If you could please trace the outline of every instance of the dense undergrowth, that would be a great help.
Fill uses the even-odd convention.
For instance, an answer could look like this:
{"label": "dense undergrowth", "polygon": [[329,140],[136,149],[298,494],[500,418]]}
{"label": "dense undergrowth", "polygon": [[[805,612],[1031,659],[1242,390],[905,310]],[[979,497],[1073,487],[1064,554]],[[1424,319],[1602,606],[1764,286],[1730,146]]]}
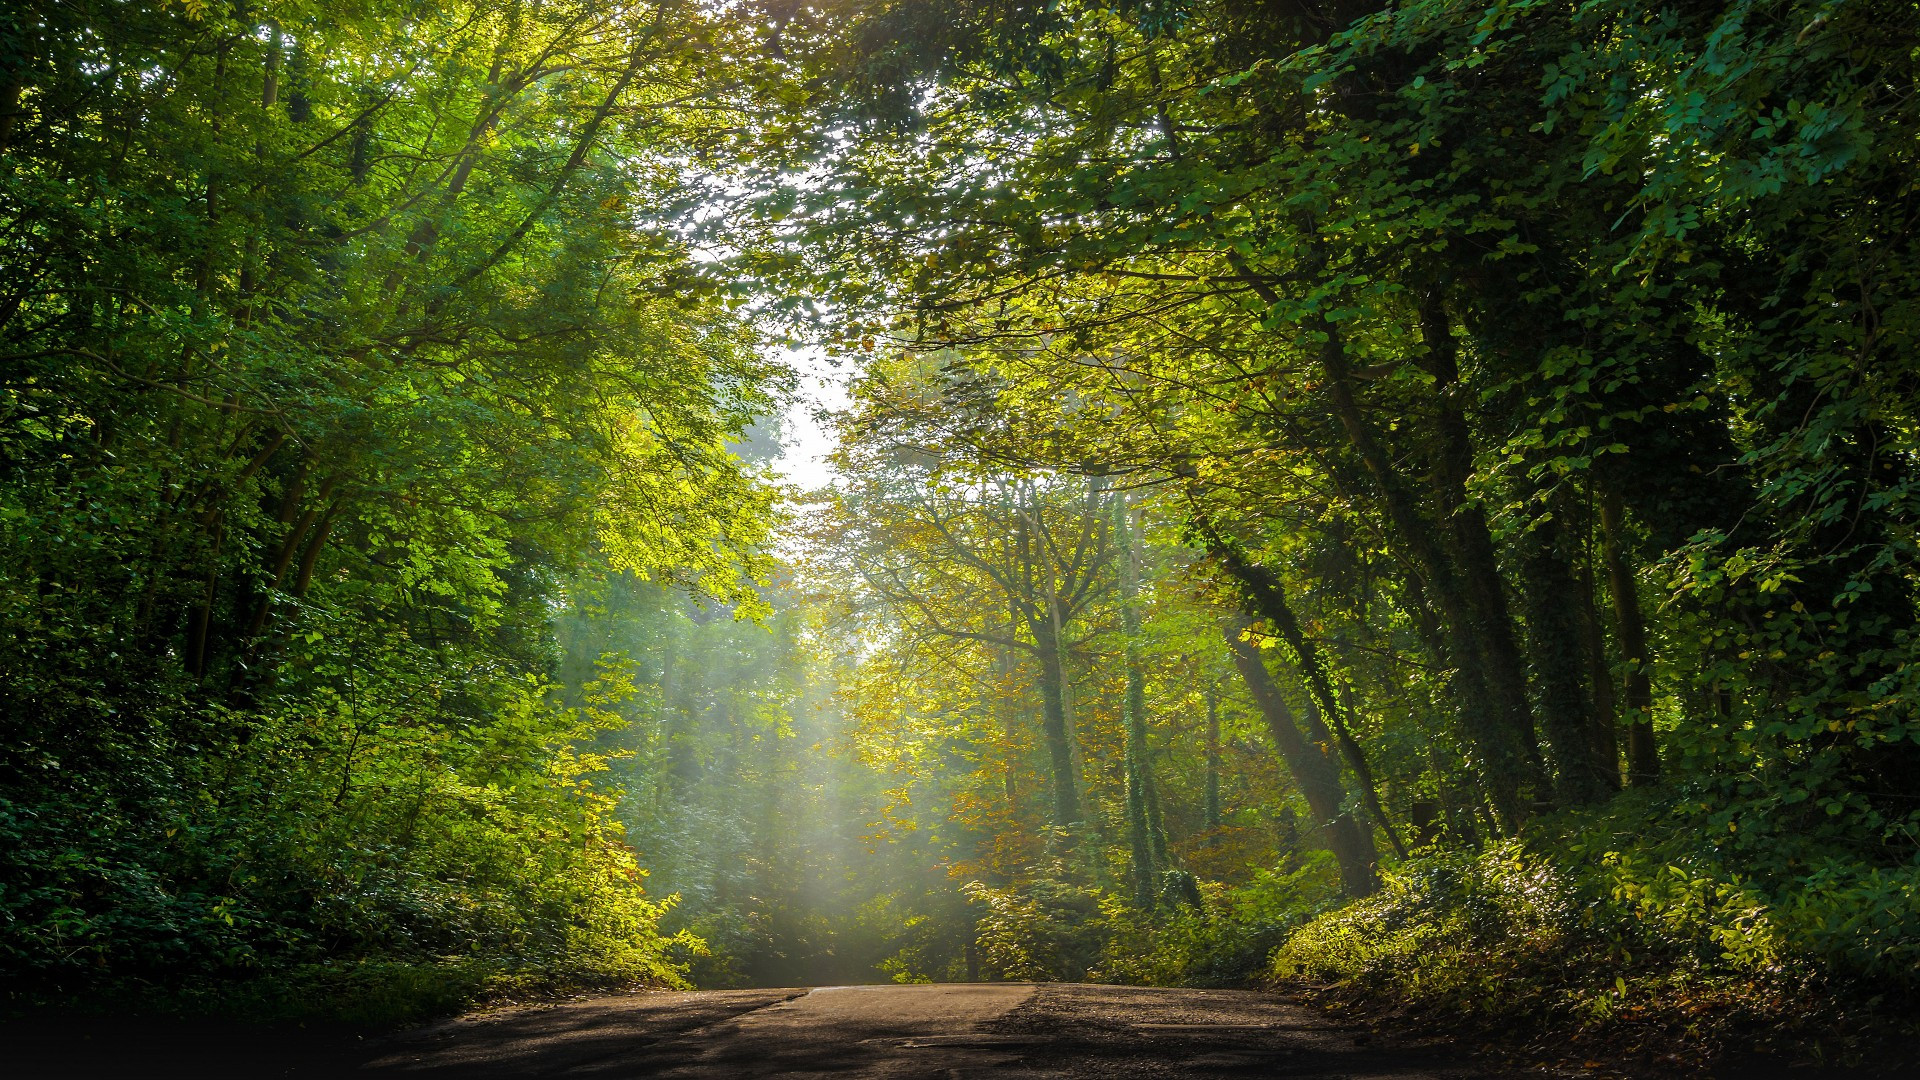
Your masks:
{"label": "dense undergrowth", "polygon": [[1314,850],[1271,870],[1257,870],[1237,885],[1198,880],[1185,871],[1167,871],[1151,906],[1140,906],[1129,896],[1051,860],[1009,884],[994,886],[976,880],[965,885],[966,909],[953,914],[971,924],[970,944],[949,944],[945,951],[908,948],[882,965],[899,982],[966,979],[1100,982],[1152,986],[1240,987],[1263,981],[1269,957],[1303,922],[1337,905],[1338,879],[1330,857]]}
{"label": "dense undergrowth", "polygon": [[1477,1032],[1503,1040],[1547,1037],[1615,1055],[1637,1052],[1697,1063],[1739,1051],[1846,1057],[1875,1035],[1891,1032],[1916,988],[1914,956],[1920,947],[1920,868],[1871,866],[1830,843],[1771,841],[1761,849],[1711,841],[1696,803],[1673,794],[1663,799],[1627,798],[1605,811],[1544,820],[1525,835],[1478,854],[1452,852],[1423,854],[1388,874],[1382,892],[1308,921],[1273,955],[1270,975],[1282,984],[1315,986],[1328,1001],[1409,1012],[1457,1032]]}
{"label": "dense undergrowth", "polygon": [[[642,871],[589,781],[604,763],[575,747],[595,724],[576,710],[556,709],[532,685],[504,687],[488,723],[434,731],[312,703],[290,714],[206,720],[195,736],[225,750],[188,759],[156,732],[137,787],[77,790],[0,804],[0,945],[8,1011],[50,1006],[237,1015],[256,1019],[324,1018],[379,1026],[415,1020],[493,995],[567,986],[684,985],[682,962],[700,943],[658,929],[669,903],[648,896]],[[353,753],[353,746],[378,739],[381,753]]]}
{"label": "dense undergrowth", "polygon": [[[1522,836],[1478,852],[1428,847],[1385,872],[1381,891],[1360,901],[1342,902],[1331,857],[1322,852],[1232,885],[1169,876],[1156,905],[1146,909],[1110,889],[1082,882],[1057,862],[1008,887],[968,886],[979,975],[985,978],[1094,981],[1156,986],[1261,986],[1300,991],[1329,1006],[1393,1015],[1398,1023],[1540,1053],[1694,1066],[1749,1052],[1846,1061],[1902,1030],[1902,1013],[1920,987],[1920,868],[1880,864],[1832,836],[1793,840],[1768,830],[1764,813],[1747,827],[1708,829],[1700,793],[1677,787],[1625,795],[1602,808],[1541,818]],[[903,978],[959,977],[950,971],[908,971]]]}

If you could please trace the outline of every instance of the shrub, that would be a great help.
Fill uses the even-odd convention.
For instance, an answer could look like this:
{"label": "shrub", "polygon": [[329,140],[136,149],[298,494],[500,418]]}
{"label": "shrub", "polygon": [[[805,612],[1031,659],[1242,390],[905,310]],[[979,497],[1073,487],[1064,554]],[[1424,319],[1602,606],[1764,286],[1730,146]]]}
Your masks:
{"label": "shrub", "polygon": [[611,800],[589,782],[603,762],[574,750],[599,721],[555,706],[538,683],[496,683],[485,722],[422,722],[418,717],[355,709],[325,695],[290,700],[274,714],[212,714],[189,727],[200,753],[161,743],[151,759],[121,763],[110,786],[41,787],[31,799],[0,798],[0,976],[8,1009],[107,1002],[164,1010],[201,1008],[326,1014],[377,997],[368,979],[392,976],[393,1006],[368,1005],[368,1014],[413,1019],[496,988],[537,985],[685,984],[673,953],[698,945],[690,934],[664,935],[658,925],[670,903],[646,896],[642,871],[608,815]]}
{"label": "shrub", "polygon": [[1603,810],[1542,821],[1523,838],[1480,854],[1442,853],[1417,858],[1388,874],[1380,894],[1318,917],[1300,928],[1274,955],[1273,976],[1334,984],[1358,998],[1404,1002],[1457,1017],[1524,1019],[1581,1030],[1630,1023],[1708,1042],[1744,1023],[1764,1032],[1823,1027],[1811,1019],[1846,999],[1920,989],[1920,867],[1885,867],[1766,844],[1764,859],[1734,844],[1717,844],[1679,795],[1659,805],[1631,796]]}
{"label": "shrub", "polygon": [[1091,981],[1154,986],[1230,987],[1254,984],[1264,977],[1271,955],[1302,922],[1334,901],[1339,883],[1329,854],[1315,851],[1305,861],[1279,870],[1257,870],[1246,883],[1232,886],[1214,882],[1200,884],[1198,906],[1168,896],[1153,910],[1143,911],[1110,896],[1102,904],[1109,935],[1099,965],[1087,974]]}
{"label": "shrub", "polygon": [[1005,888],[994,888],[977,881],[964,885],[964,893],[979,910],[976,925],[976,944],[983,976],[1020,981],[1081,981],[1102,953],[1108,929],[1103,913],[1103,895],[1099,889],[1049,876],[1035,876]]}

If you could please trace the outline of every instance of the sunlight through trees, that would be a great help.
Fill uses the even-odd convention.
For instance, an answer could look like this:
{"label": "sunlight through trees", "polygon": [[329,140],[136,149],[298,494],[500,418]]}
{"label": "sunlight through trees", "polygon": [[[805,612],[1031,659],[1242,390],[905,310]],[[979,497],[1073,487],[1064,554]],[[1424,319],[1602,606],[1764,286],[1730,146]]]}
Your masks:
{"label": "sunlight through trees", "polygon": [[[148,1007],[399,1021],[519,988],[1040,978],[1212,986],[1309,977],[1377,995],[1604,1028],[1637,1008],[1786,1017],[1804,1002],[1910,989],[1920,946],[1920,683],[1916,683],[1916,8],[1886,0],[1646,3],[837,0],[696,5],[535,0],[350,5],[27,2],[0,29],[0,963],[10,1010],[134,1000]],[[779,416],[827,363],[846,372],[825,484],[780,483]]]}

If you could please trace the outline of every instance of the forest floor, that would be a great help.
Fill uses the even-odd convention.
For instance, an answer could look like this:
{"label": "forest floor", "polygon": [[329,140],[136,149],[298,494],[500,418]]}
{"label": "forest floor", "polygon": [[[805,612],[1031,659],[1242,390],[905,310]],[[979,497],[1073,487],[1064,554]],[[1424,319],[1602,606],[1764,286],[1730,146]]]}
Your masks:
{"label": "forest floor", "polygon": [[1292,997],[1253,991],[1131,988],[1093,985],[972,984],[924,986],[877,986],[606,995],[557,1003],[493,1008],[395,1035],[371,1037],[314,1028],[263,1030],[213,1024],[139,1022],[14,1026],[1,1033],[9,1077],[420,1077],[441,1080],[497,1080],[524,1076],[657,1077],[666,1080],[755,1080],[788,1077],[846,1076],[882,1080],[1004,1080],[1285,1076],[1305,1080],[1451,1080],[1537,1076],[1629,1077],[1650,1074],[1600,1061],[1521,1061],[1468,1041],[1407,1035],[1380,1022],[1344,1022]]}

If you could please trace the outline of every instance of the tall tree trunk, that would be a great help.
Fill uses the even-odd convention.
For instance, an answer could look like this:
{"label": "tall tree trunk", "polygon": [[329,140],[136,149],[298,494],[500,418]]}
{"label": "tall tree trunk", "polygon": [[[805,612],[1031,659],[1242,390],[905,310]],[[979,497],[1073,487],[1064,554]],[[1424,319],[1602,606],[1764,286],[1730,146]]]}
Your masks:
{"label": "tall tree trunk", "polygon": [[1220,719],[1218,687],[1210,676],[1205,691],[1207,720],[1205,754],[1205,826],[1207,831],[1206,846],[1217,846],[1222,822],[1220,782]]}
{"label": "tall tree trunk", "polygon": [[1150,853],[1154,867],[1162,870],[1174,868],[1164,822],[1158,785],[1151,763],[1151,753],[1149,749],[1143,761],[1143,774],[1149,830]]}
{"label": "tall tree trunk", "polygon": [[1597,760],[1592,734],[1593,706],[1586,687],[1588,649],[1582,634],[1578,612],[1582,600],[1567,552],[1561,518],[1547,511],[1536,518],[1529,533],[1521,539],[1521,570],[1527,619],[1527,641],[1539,691],[1540,708],[1557,773],[1554,785],[1563,805],[1588,805],[1602,801],[1618,789],[1611,764]]}
{"label": "tall tree trunk", "polygon": [[[1429,602],[1427,590],[1418,574],[1411,574],[1405,579],[1406,591],[1404,602],[1418,636],[1424,643],[1442,677],[1442,687],[1456,724],[1470,745],[1479,746],[1473,732],[1493,730],[1495,723],[1488,715],[1488,696],[1479,664],[1458,654],[1459,641],[1444,632],[1440,619]],[[1501,835],[1505,820],[1496,808],[1492,791],[1483,784],[1477,792],[1473,810],[1477,819],[1491,812],[1494,828],[1480,830],[1490,835]]]}
{"label": "tall tree trunk", "polygon": [[[1475,591],[1435,534],[1460,531],[1460,523],[1448,519],[1437,530],[1427,519],[1389,451],[1359,405],[1340,321],[1323,316],[1316,328],[1320,333],[1319,358],[1333,414],[1374,486],[1400,551],[1417,567],[1439,608],[1457,670],[1482,669],[1473,675],[1487,691],[1477,694],[1462,686],[1462,697],[1470,706],[1461,714],[1466,736],[1478,752],[1486,793],[1503,833],[1516,833],[1528,812],[1521,787],[1539,773],[1522,668],[1509,623],[1503,639],[1489,646],[1485,636],[1501,628],[1488,625],[1484,614],[1491,606],[1484,579]],[[1238,255],[1230,252],[1227,259],[1245,285],[1268,304],[1278,304],[1282,297]],[[1455,363],[1450,332],[1430,335],[1431,352],[1440,352],[1439,364]],[[1319,228],[1310,215],[1301,214],[1298,224],[1304,236],[1317,237]],[[1317,243],[1309,255],[1313,270],[1325,270],[1325,251]],[[1464,472],[1459,472],[1461,484],[1448,486],[1464,496]],[[1483,535],[1485,520],[1477,518]]]}
{"label": "tall tree trunk", "polygon": [[[318,551],[309,544],[310,532],[318,523],[325,522],[330,529],[335,510],[331,500],[340,476],[335,473],[323,482],[317,494],[317,505],[301,513],[284,536],[275,559],[269,568],[271,572],[266,590],[261,596],[252,618],[240,638],[251,651],[263,634],[272,613],[274,593],[279,589],[296,556],[311,551],[311,556],[302,558],[302,568],[310,580],[313,559],[318,557]],[[284,520],[303,492],[303,486],[297,483],[290,486],[283,500],[281,515]]]}
{"label": "tall tree trunk", "polygon": [[1581,528],[1586,540],[1578,566],[1577,583],[1581,599],[1577,609],[1588,668],[1588,681],[1593,695],[1594,713],[1591,735],[1595,760],[1603,763],[1613,789],[1618,790],[1621,785],[1620,766],[1620,748],[1617,732],[1619,706],[1614,693],[1603,625],[1595,606],[1596,593],[1593,508],[1589,505]]}
{"label": "tall tree trunk", "polygon": [[[994,648],[994,706],[1001,714],[1001,724],[1006,746],[1010,747],[1018,744],[1016,710],[1007,708],[1004,689],[1010,684],[1015,668],[1012,648],[997,644]],[[1003,791],[1007,804],[1008,822],[1019,820],[1017,765],[1016,756],[1009,751],[1003,764]],[[1010,609],[1005,634],[1006,639],[1012,639],[1017,635],[1018,612]]]}
{"label": "tall tree trunk", "polygon": [[338,503],[328,509],[303,553],[291,594],[297,599],[304,599],[309,591],[319,559],[323,553],[333,527],[342,508]]}
{"label": "tall tree trunk", "polygon": [[656,813],[667,813],[667,806],[680,803],[697,778],[698,765],[693,755],[692,736],[688,729],[686,711],[681,701],[679,650],[670,635],[660,658],[659,705],[667,720],[661,735],[658,778],[655,790]]}
{"label": "tall tree trunk", "polygon": [[1516,833],[1527,812],[1521,791],[1529,767],[1528,754],[1514,722],[1513,665],[1490,664],[1481,612],[1486,604],[1473,602],[1451,557],[1435,537],[1435,532],[1360,408],[1353,391],[1353,379],[1337,323],[1327,321],[1321,359],[1335,413],[1375,485],[1397,539],[1419,569],[1439,607],[1457,670],[1472,669],[1477,688],[1471,708],[1462,716],[1468,737],[1480,755],[1487,795],[1504,832]]}
{"label": "tall tree trunk", "polygon": [[14,131],[22,114],[21,99],[26,83],[25,70],[26,58],[17,58],[0,77],[0,154],[5,154],[12,144]]}
{"label": "tall tree trunk", "polygon": [[1227,542],[1216,542],[1216,552],[1229,572],[1245,587],[1252,613],[1269,620],[1297,659],[1310,697],[1331,729],[1332,740],[1355,774],[1363,798],[1377,825],[1385,832],[1397,855],[1404,858],[1407,852],[1379,798],[1372,767],[1351,731],[1340,702],[1336,698],[1326,666],[1316,642],[1304,635],[1277,576],[1265,567],[1252,562]]}
{"label": "tall tree trunk", "polygon": [[1459,568],[1462,595],[1466,599],[1494,712],[1520,756],[1520,769],[1533,786],[1536,803],[1550,798],[1549,785],[1540,756],[1526,678],[1526,666],[1515,632],[1494,545],[1483,509],[1468,496],[1474,456],[1471,431],[1461,405],[1457,346],[1444,302],[1436,291],[1423,298],[1420,315],[1425,350],[1418,362],[1435,380],[1437,452],[1433,456],[1432,484],[1441,525]]}
{"label": "tall tree trunk", "polygon": [[1043,714],[1043,734],[1048,750],[1054,808],[1054,824],[1061,829],[1072,830],[1081,819],[1074,772],[1071,742],[1067,729],[1064,694],[1065,688],[1065,663],[1054,611],[1047,610],[1031,621],[1040,665]]}
{"label": "tall tree trunk", "polygon": [[1378,889],[1377,854],[1371,836],[1345,807],[1338,760],[1325,745],[1308,741],[1256,648],[1242,639],[1240,626],[1230,625],[1225,632],[1226,644],[1257,708],[1265,721],[1276,750],[1294,778],[1339,866],[1344,894],[1353,899],[1370,895]]}
{"label": "tall tree trunk", "polygon": [[225,533],[224,518],[218,518],[214,524],[208,570],[200,603],[194,609],[189,623],[185,664],[188,672],[196,680],[202,679],[207,673],[210,650],[211,627],[215,603],[218,597],[219,571],[219,557]]}
{"label": "tall tree trunk", "polygon": [[1625,688],[1628,728],[1628,782],[1635,787],[1658,783],[1660,764],[1652,723],[1652,695],[1650,679],[1650,659],[1635,578],[1625,550],[1623,510],[1617,490],[1610,483],[1602,487],[1601,518],[1604,548],[1615,617],[1616,639],[1628,667]]}
{"label": "tall tree trunk", "polygon": [[1141,623],[1138,608],[1138,554],[1128,500],[1123,497],[1114,499],[1114,528],[1120,543],[1120,591],[1126,686],[1124,704],[1126,795],[1131,873],[1135,903],[1142,908],[1153,906],[1154,882],[1159,869],[1155,856],[1149,810],[1145,686],[1140,654]]}

